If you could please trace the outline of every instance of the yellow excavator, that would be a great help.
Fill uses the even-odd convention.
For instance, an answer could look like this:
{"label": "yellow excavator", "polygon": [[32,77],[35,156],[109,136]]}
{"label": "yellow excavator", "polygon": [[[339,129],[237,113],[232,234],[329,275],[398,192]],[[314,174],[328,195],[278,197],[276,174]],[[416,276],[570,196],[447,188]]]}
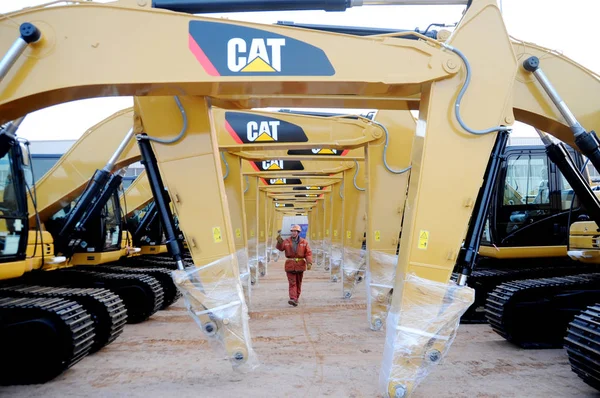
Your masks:
{"label": "yellow excavator", "polygon": [[[13,43],[5,34],[0,40],[0,47],[7,53],[0,89],[0,123],[10,122],[38,108],[74,99],[102,95],[134,95],[134,129],[161,215],[168,221],[168,208],[157,194],[165,181],[195,266],[185,269],[177,250],[172,252],[181,270],[174,275],[185,295],[191,313],[208,335],[219,337],[235,365],[252,366],[254,357],[240,284],[233,236],[219,163],[218,146],[210,115],[210,105],[236,109],[271,106],[364,107],[375,109],[419,108],[419,118],[411,154],[411,173],[390,311],[387,318],[386,339],[381,376],[382,393],[393,397],[410,394],[431,368],[444,356],[454,339],[460,315],[473,301],[473,290],[465,287],[480,241],[499,161],[511,123],[516,119],[539,128],[570,144],[594,136],[583,130],[572,133],[570,127],[595,124],[592,101],[596,77],[565,58],[508,37],[496,2],[488,0],[472,0],[453,33],[444,42],[414,32],[361,37],[289,27],[242,23],[194,16],[190,13],[221,11],[218,4],[207,10],[192,2],[182,2],[175,11],[160,1],[143,5],[125,1],[106,4],[87,2],[76,5],[33,8],[12,13],[0,25],[19,39]],[[569,113],[557,112],[544,95],[539,73],[531,72],[533,60],[539,59],[549,80],[571,85],[579,79],[593,82],[581,85],[590,96],[584,101],[559,85],[555,87],[572,107]],[[203,170],[198,177],[201,196],[182,174],[183,169]],[[180,135],[170,129],[181,117],[182,109],[194,109],[193,117],[184,121]],[[176,60],[178,68],[147,68],[156,62],[156,51],[163,59]],[[78,70],[104,65],[92,74],[66,73],[65,63]],[[141,26],[162,26],[140,35],[130,31],[131,22]],[[460,272],[457,283],[449,282],[450,273],[458,261]],[[106,65],[100,61],[108,56],[123,62]],[[446,206],[439,206],[438,193],[443,192]],[[585,206],[595,223],[592,203]],[[150,43],[154,51],[138,51]],[[27,21],[45,21],[38,28]],[[93,18],[96,24],[77,25]],[[357,52],[368,65],[354,59]],[[14,23],[22,24],[17,33]]]}

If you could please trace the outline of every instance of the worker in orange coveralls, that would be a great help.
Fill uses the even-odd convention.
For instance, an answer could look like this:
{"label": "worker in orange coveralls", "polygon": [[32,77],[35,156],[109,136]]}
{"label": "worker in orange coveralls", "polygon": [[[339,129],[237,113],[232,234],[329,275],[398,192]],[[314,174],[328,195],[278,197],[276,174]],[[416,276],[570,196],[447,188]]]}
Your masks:
{"label": "worker in orange coveralls", "polygon": [[287,275],[289,287],[289,298],[288,305],[297,306],[301,293],[302,280],[304,271],[311,269],[313,261],[312,256],[312,252],[307,241],[300,237],[301,227],[298,225],[294,225],[290,228],[291,236],[284,241],[280,235],[277,236],[277,243],[276,248],[280,251],[284,251],[286,256],[285,269]]}

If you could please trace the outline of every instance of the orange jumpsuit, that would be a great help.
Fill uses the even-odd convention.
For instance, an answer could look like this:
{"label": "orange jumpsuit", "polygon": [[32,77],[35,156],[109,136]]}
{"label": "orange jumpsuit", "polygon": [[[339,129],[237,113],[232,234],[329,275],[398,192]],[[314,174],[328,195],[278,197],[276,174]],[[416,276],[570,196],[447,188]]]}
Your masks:
{"label": "orange jumpsuit", "polygon": [[290,237],[276,244],[276,248],[280,251],[284,251],[286,256],[285,269],[287,275],[289,288],[289,294],[290,300],[296,301],[300,298],[303,275],[303,273],[307,268],[307,262],[313,264],[312,252],[308,243],[304,238],[298,237],[298,242],[295,252],[293,246],[292,237]]}

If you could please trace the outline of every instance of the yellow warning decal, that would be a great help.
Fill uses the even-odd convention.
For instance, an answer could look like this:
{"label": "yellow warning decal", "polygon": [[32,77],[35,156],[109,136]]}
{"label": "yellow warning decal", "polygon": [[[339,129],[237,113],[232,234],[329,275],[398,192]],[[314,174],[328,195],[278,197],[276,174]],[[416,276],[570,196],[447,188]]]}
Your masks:
{"label": "yellow warning decal", "polygon": [[312,235],[313,239],[315,237],[315,233],[313,231]]}
{"label": "yellow warning decal", "polygon": [[213,227],[212,232],[213,230],[213,239],[215,243],[219,243],[222,242],[222,237],[220,227]]}
{"label": "yellow warning decal", "polygon": [[333,233],[333,236],[336,237],[338,236],[338,232],[336,228]]}
{"label": "yellow warning decal", "polygon": [[379,242],[381,238],[381,232],[378,230],[377,229],[374,233],[375,237],[375,241]]}
{"label": "yellow warning decal", "polygon": [[351,239],[351,236],[352,234],[350,230],[347,230],[346,233],[347,239]]}
{"label": "yellow warning decal", "polygon": [[326,233],[325,236],[329,236],[329,229],[326,229]]}
{"label": "yellow warning decal", "polygon": [[254,230],[251,230],[250,232],[250,236],[253,237],[254,237],[255,233]]}
{"label": "yellow warning decal", "polygon": [[260,231],[260,236],[261,238],[264,237],[264,231]]}
{"label": "yellow warning decal", "polygon": [[241,238],[241,230],[240,228],[236,228],[235,233],[237,238]]}
{"label": "yellow warning decal", "polygon": [[418,244],[418,248],[421,249],[427,249],[429,237],[429,232],[424,230],[421,230],[419,234]]}

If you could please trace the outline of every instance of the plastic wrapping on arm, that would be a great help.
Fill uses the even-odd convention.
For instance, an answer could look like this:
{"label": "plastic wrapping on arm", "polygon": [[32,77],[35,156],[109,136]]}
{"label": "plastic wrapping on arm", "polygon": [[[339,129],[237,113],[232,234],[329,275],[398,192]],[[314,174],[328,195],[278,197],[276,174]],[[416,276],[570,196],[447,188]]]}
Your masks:
{"label": "plastic wrapping on arm", "polygon": [[173,279],[183,295],[185,306],[188,312],[204,333],[211,345],[218,345],[224,348],[234,369],[245,371],[251,370],[258,366],[258,360],[252,348],[249,326],[248,309],[243,295],[243,291],[237,266],[237,254],[233,254],[200,267],[192,266],[185,269],[171,272]]}
{"label": "plastic wrapping on arm", "polygon": [[323,240],[323,266],[325,271],[330,271],[331,265],[331,259],[332,249],[331,238],[330,238]]}
{"label": "plastic wrapping on arm", "polygon": [[323,248],[323,242],[324,241],[320,240],[313,239],[310,243],[313,255],[313,260],[315,268],[321,266],[322,264]]}
{"label": "plastic wrapping on arm", "polygon": [[256,238],[248,239],[248,263],[250,271],[250,277],[251,285],[254,285],[259,281],[258,263],[258,251],[257,244],[258,242]]}
{"label": "plastic wrapping on arm", "polygon": [[245,300],[248,307],[250,308],[251,304],[251,298],[250,269],[249,265],[248,258],[247,248],[243,248],[236,251],[236,255],[238,262],[239,269],[240,275],[240,281],[242,285]]}
{"label": "plastic wrapping on arm", "polygon": [[266,250],[267,246],[265,242],[260,242],[257,247],[258,261],[258,270],[260,277],[262,277],[266,276],[267,272],[267,261]]}
{"label": "plastic wrapping on arm", "polygon": [[460,318],[474,301],[474,290],[466,286],[458,286],[455,282],[441,283],[411,275],[407,275],[400,291],[394,293],[403,295],[400,311],[389,311],[386,323],[386,338],[380,376],[380,388],[385,397],[400,397],[409,396],[423,379],[432,371],[434,365],[438,365],[445,356],[454,340],[459,326]]}
{"label": "plastic wrapping on arm", "polygon": [[343,251],[342,268],[343,294],[343,298],[351,298],[354,292],[356,285],[363,281],[365,275],[366,265],[366,251],[363,249],[344,247]]}
{"label": "plastic wrapping on arm", "polygon": [[397,256],[382,252],[373,250],[367,250],[368,254],[368,264],[365,277],[367,286],[367,310],[369,325],[372,330],[380,330],[385,323],[390,306],[395,277],[395,270],[397,262]]}
{"label": "plastic wrapping on arm", "polygon": [[330,276],[330,280],[333,282],[338,282],[341,278],[341,267],[343,255],[343,247],[339,244],[335,244],[337,245],[332,245],[331,250],[331,257]]}

